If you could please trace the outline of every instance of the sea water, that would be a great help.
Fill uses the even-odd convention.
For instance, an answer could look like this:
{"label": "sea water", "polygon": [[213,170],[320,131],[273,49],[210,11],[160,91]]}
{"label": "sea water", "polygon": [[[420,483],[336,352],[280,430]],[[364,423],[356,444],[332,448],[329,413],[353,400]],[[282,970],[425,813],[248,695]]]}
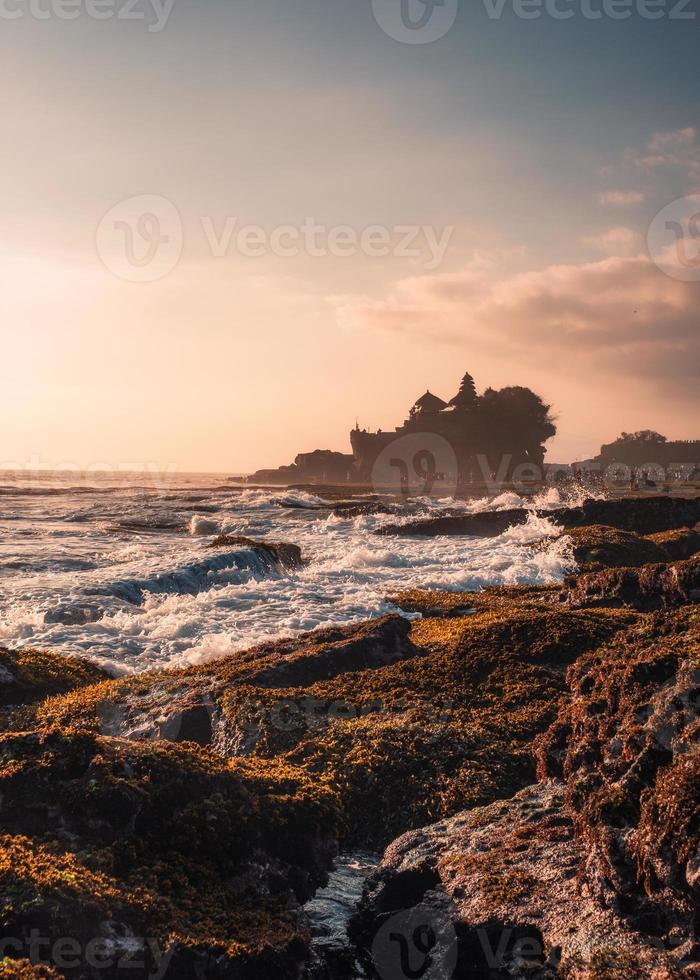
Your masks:
{"label": "sea water", "polygon": [[[207,662],[260,642],[317,628],[360,621],[400,610],[387,599],[394,591],[410,588],[472,590],[491,585],[558,583],[574,566],[570,541],[560,537],[551,521],[535,515],[496,538],[454,537],[381,537],[372,533],[384,523],[397,523],[397,515],[362,516],[349,519],[335,516],[322,496],[291,490],[249,489],[220,476],[170,477],[156,485],[140,476],[77,479],[73,473],[32,475],[0,473],[0,646],[30,646],[90,657],[118,673]],[[298,544],[307,563],[300,569],[287,569],[248,547],[209,548],[213,537],[223,533]],[[398,521],[457,507],[473,512],[524,505],[516,493],[473,501],[422,498],[408,502]],[[527,505],[557,507],[566,503],[554,489]]]}

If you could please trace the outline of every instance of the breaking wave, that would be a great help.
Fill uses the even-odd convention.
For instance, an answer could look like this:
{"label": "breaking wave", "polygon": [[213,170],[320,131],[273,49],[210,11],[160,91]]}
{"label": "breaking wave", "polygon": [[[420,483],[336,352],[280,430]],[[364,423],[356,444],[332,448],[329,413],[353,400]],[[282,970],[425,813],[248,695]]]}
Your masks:
{"label": "breaking wave", "polygon": [[[400,610],[389,599],[408,587],[468,591],[491,585],[557,583],[574,567],[571,544],[547,518],[533,512],[539,507],[554,509],[572,502],[555,489],[533,500],[510,493],[474,501],[419,498],[400,504],[408,515],[529,507],[528,521],[491,540],[468,537],[410,539],[377,537],[373,532],[386,520],[396,521],[396,515],[337,516],[324,498],[300,491],[242,489],[217,485],[206,495],[199,484],[195,489],[148,495],[134,489],[110,495],[66,495],[34,500],[5,497],[0,525],[0,642],[10,646],[34,645],[92,657],[119,672],[206,661],[265,640],[316,628],[354,622]],[[286,541],[300,546],[309,563],[292,572],[279,565],[270,551],[242,548],[207,550],[208,537],[223,533],[270,541]]]}

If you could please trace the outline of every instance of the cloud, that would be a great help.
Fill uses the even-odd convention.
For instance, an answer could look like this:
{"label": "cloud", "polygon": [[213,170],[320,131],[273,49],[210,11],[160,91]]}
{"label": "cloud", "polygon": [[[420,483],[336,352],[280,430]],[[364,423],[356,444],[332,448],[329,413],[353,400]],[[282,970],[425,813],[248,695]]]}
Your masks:
{"label": "cloud", "polygon": [[598,202],[602,205],[620,206],[625,207],[638,205],[644,202],[645,196],[642,192],[634,191],[626,191],[615,189],[610,191],[600,192],[597,196]]}
{"label": "cloud", "polygon": [[630,255],[639,250],[640,238],[638,233],[628,227],[618,226],[596,235],[588,236],[581,239],[583,243],[607,255],[618,256]]}
{"label": "cloud", "polygon": [[642,151],[629,147],[625,152],[625,161],[638,170],[649,173],[653,173],[663,170],[673,170],[680,173],[686,180],[693,181],[700,179],[700,146],[696,141],[696,131],[692,126],[672,131],[654,133]]}
{"label": "cloud", "polygon": [[675,150],[687,146],[694,144],[696,136],[696,130],[692,127],[685,128],[667,132],[658,132],[652,135],[651,139],[648,141],[647,148],[652,152]]}
{"label": "cloud", "polygon": [[347,297],[337,302],[336,313],[340,324],[357,329],[389,331],[403,337],[479,350],[502,360],[514,360],[580,378],[583,372],[606,379],[640,382],[664,394],[690,398],[695,389],[700,352],[700,335],[697,329],[700,301],[697,284],[680,282],[664,275],[647,256],[613,257],[591,263],[555,266],[502,279],[473,265],[459,273],[408,278],[397,282],[384,299],[374,300],[364,297]]}

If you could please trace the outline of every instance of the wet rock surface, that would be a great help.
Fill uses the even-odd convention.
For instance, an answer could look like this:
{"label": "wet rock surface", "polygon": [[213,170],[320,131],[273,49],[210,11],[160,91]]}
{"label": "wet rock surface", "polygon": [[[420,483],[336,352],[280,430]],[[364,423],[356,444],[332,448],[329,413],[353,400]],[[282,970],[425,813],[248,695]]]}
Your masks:
{"label": "wet rock surface", "polygon": [[51,695],[66,692],[97,683],[108,678],[108,673],[89,661],[31,649],[11,650],[0,647],[0,707],[21,705],[40,701]]}
{"label": "wet rock surface", "polygon": [[379,863],[380,855],[370,852],[358,851],[339,855],[329,873],[327,886],[318,890],[315,896],[304,905],[303,917],[311,936],[311,957],[304,974],[311,980],[336,980],[340,978],[356,978],[363,972],[357,958],[357,951],[348,934],[349,924],[360,900],[366,879]]}
{"label": "wet rock surface", "polygon": [[269,542],[255,540],[244,536],[223,534],[211,541],[208,547],[213,549],[222,548],[230,549],[235,548],[249,548],[268,556],[274,561],[287,568],[292,569],[302,568],[304,564],[300,547],[296,545],[284,542]]}
{"label": "wet rock surface", "polygon": [[411,635],[423,654],[376,670],[345,674],[304,687],[267,689],[252,685],[230,687],[221,703],[234,750],[258,759],[283,758],[306,769],[334,789],[342,807],[345,841],[356,846],[382,847],[408,826],[416,826],[463,808],[506,797],[534,780],[533,738],[551,723],[565,686],[565,670],[583,650],[595,648],[630,622],[630,613],[561,613],[555,609],[524,610],[512,607],[461,618],[425,620],[413,625]]}
{"label": "wet rock surface", "polygon": [[513,526],[526,523],[530,512],[524,508],[518,508],[499,511],[483,512],[474,514],[450,513],[436,517],[429,517],[410,521],[400,524],[388,524],[377,529],[375,533],[382,536],[403,535],[421,536],[460,535],[471,535],[481,537],[497,537]]}
{"label": "wet rock surface", "polygon": [[685,561],[647,565],[637,568],[613,568],[567,578],[559,599],[573,608],[609,607],[614,608],[626,607],[646,612],[667,608],[671,608],[700,600],[700,555]]}
{"label": "wet rock surface", "polygon": [[700,523],[693,528],[681,528],[649,535],[649,539],[661,547],[669,560],[684,560],[700,552]]}
{"label": "wet rock surface", "polygon": [[615,500],[588,500],[579,506],[552,510],[519,508],[470,514],[452,514],[385,526],[377,530],[376,534],[429,536],[450,535],[471,535],[483,537],[498,536],[513,526],[526,523],[530,514],[551,518],[554,523],[565,529],[602,525],[646,535],[687,527],[694,527],[700,520],[700,500],[672,497],[643,497]]}
{"label": "wet rock surface", "polygon": [[400,508],[373,500],[351,500],[349,501],[339,501],[332,506],[332,511],[337,517],[344,518],[352,518],[360,516],[368,516],[380,514],[396,514]]}
{"label": "wet rock surface", "polygon": [[395,615],[355,626],[319,630],[293,639],[264,644],[230,658],[200,667],[120,678],[62,698],[49,699],[37,709],[35,723],[44,726],[78,727],[117,737],[136,739],[192,740],[204,744],[214,743],[222,754],[237,754],[238,750],[231,742],[236,739],[221,704],[231,689],[306,687],[345,673],[372,671],[401,660],[420,656],[422,652],[411,639],[411,625],[405,618]]}
{"label": "wet rock surface", "polygon": [[[694,503],[666,499],[594,502],[564,520],[597,519],[571,534],[581,562],[598,568],[571,577],[564,587],[513,586],[460,594],[408,590],[386,598],[405,614],[263,644],[208,665],[112,679],[91,664],[33,651],[0,651],[0,693],[4,734],[0,735],[0,930],[19,942],[0,963],[0,977],[91,980],[154,976],[224,980],[439,980],[561,977],[567,980],[667,980],[700,976],[700,644],[698,555],[695,549]],[[29,943],[37,931],[49,941],[43,956],[56,971],[27,962]],[[69,936],[79,945],[77,959],[66,968],[55,944]],[[92,941],[99,941],[106,966],[90,963]],[[369,853],[387,847],[378,868]]]}
{"label": "wet rock surface", "polygon": [[[49,937],[48,950],[62,937],[71,937],[78,949],[76,976],[90,976],[88,944],[102,944],[102,977],[149,976],[167,965],[168,976],[243,976],[242,967],[275,977],[294,975],[306,953],[306,935],[293,910],[323,882],[335,849],[336,811],[332,795],[295,768],[270,764],[264,768],[241,762],[227,762],[193,746],[127,742],[84,733],[19,733],[0,736],[0,792],[2,796],[0,854],[1,932],[15,939],[14,949],[28,949],[33,935]],[[129,950],[131,967],[123,966]]]}
{"label": "wet rock surface", "polygon": [[580,506],[561,510],[554,513],[554,518],[557,523],[566,528],[582,527],[596,524],[605,525],[645,535],[677,529],[694,527],[700,520],[700,498],[692,498],[660,496],[616,499],[587,500]]}
{"label": "wet rock surface", "polygon": [[613,910],[598,903],[578,878],[578,867],[585,854],[565,804],[563,783],[551,781],[525,789],[509,800],[461,813],[447,820],[403,835],[388,848],[379,869],[368,881],[359,909],[351,924],[351,934],[358,947],[368,977],[405,976],[405,965],[434,969],[434,976],[476,978],[628,977],[668,978],[679,975],[672,957],[648,936],[635,931]]}
{"label": "wet rock surface", "polygon": [[618,908],[637,928],[661,937],[700,968],[700,948],[697,938],[700,887],[696,864],[700,842],[700,611],[696,605],[670,613],[657,613],[615,637],[613,641],[579,660],[569,671],[570,697],[564,701],[558,720],[540,741],[540,776],[562,776],[566,785],[566,801],[584,847],[580,868],[591,890],[603,903]]}
{"label": "wet rock surface", "polygon": [[581,571],[599,571],[605,568],[616,567],[636,567],[649,563],[665,562],[670,556],[662,545],[635,532],[622,530],[604,525],[595,525],[568,530],[566,534],[573,544],[573,555]]}

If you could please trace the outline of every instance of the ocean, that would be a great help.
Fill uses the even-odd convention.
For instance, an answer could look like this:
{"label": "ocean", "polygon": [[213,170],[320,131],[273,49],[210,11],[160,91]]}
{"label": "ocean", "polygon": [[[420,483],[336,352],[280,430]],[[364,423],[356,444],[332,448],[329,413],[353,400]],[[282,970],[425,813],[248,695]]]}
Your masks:
{"label": "ocean", "polygon": [[[290,636],[319,627],[350,623],[399,611],[386,597],[401,589],[421,588],[463,591],[494,585],[558,583],[575,566],[569,541],[558,536],[550,520],[536,516],[496,538],[448,537],[422,538],[378,537],[372,533],[384,523],[396,523],[396,516],[335,517],[322,497],[300,491],[251,489],[220,476],[190,474],[154,481],[140,474],[84,477],[71,473],[0,473],[0,644],[10,648],[33,647],[92,658],[117,674],[203,663],[266,640]],[[470,501],[418,498],[405,505],[405,519],[458,506],[470,512],[519,506],[559,506],[573,502],[552,489],[528,502],[513,493]],[[225,532],[265,541],[286,541],[300,546],[307,564],[292,571],[267,560],[250,548],[209,549],[212,538]]]}

